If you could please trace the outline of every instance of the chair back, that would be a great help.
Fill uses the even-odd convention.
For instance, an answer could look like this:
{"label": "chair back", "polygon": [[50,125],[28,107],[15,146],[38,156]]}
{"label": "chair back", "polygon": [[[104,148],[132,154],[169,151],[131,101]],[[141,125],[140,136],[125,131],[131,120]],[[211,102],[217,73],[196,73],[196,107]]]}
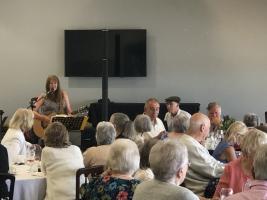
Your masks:
{"label": "chair back", "polygon": [[94,166],[85,168],[81,168],[76,171],[76,200],[80,200],[80,176],[83,175],[84,175],[85,179],[85,183],[87,183],[87,178],[88,176],[92,177],[96,177],[103,173],[104,169],[104,165],[98,165]]}
{"label": "chair back", "polygon": [[[9,200],[13,200],[14,189],[15,183],[15,176],[13,174],[5,173],[0,173],[0,178],[1,192],[5,193],[5,191],[3,190],[7,189],[7,196],[1,196],[6,194],[0,194],[0,198],[8,197]],[[10,182],[9,187],[4,187],[6,186],[1,184],[5,184],[5,181],[6,183],[8,179]]]}

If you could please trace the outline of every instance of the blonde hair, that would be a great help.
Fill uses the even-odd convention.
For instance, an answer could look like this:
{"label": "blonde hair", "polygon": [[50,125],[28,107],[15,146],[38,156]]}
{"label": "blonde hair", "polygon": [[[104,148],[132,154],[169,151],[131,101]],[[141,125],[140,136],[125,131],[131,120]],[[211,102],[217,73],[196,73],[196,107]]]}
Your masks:
{"label": "blonde hair", "polygon": [[227,142],[231,142],[235,144],[241,144],[241,142],[246,133],[247,133],[248,129],[246,125],[241,121],[235,121],[235,122],[231,124],[225,133],[225,137],[224,138]]}
{"label": "blonde hair", "polygon": [[241,143],[241,150],[243,155],[247,157],[253,157],[256,151],[260,145],[265,144],[267,143],[267,135],[266,133],[259,130],[255,128],[250,128],[247,133],[244,137],[242,142]]}
{"label": "blonde hair", "polygon": [[33,111],[32,111],[28,109],[20,108],[16,110],[16,111],[12,117],[9,123],[9,128],[17,129],[21,129],[23,131],[27,131],[31,129],[33,125],[33,121],[34,115]]}

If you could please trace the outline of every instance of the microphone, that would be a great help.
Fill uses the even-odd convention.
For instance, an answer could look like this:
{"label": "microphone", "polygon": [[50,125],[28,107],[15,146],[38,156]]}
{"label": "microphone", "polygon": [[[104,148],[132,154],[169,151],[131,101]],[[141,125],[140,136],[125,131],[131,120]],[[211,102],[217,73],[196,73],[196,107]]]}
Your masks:
{"label": "microphone", "polygon": [[53,93],[54,91],[52,89],[50,90],[43,95],[42,98],[46,98],[48,95]]}

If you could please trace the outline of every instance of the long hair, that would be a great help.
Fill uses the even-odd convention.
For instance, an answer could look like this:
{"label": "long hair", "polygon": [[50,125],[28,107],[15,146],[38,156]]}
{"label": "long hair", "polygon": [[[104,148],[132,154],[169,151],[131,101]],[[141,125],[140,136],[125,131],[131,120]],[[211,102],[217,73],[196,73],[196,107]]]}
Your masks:
{"label": "long hair", "polygon": [[[60,82],[58,77],[54,75],[50,75],[50,77],[49,75],[46,81],[46,92],[48,93],[47,98],[55,102],[60,103],[61,106],[63,97],[62,91],[60,86]],[[57,90],[52,92],[53,93],[49,93],[50,89],[50,82],[52,81],[56,81],[57,83]]]}

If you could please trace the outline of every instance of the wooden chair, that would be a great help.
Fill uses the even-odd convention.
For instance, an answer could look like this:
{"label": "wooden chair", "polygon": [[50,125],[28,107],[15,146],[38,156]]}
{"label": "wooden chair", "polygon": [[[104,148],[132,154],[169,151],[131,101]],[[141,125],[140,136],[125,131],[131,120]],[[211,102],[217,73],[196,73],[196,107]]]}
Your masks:
{"label": "wooden chair", "polygon": [[[5,173],[0,173],[0,181],[2,182],[6,182],[8,179],[10,182],[10,183],[9,187],[7,187],[8,192],[6,198],[7,196],[9,200],[13,200],[14,189],[15,183],[15,176],[13,174]],[[0,198],[4,196],[2,196],[1,197],[2,193],[1,195],[0,193]],[[3,189],[2,187],[1,189]]]}
{"label": "wooden chair", "polygon": [[80,176],[83,175],[84,175],[85,179],[85,183],[87,183],[87,178],[88,176],[92,177],[96,177],[103,173],[104,169],[104,166],[102,165],[96,165],[98,166],[94,166],[86,168],[81,168],[76,171],[76,200],[80,200],[80,193],[79,195],[80,187]]}

